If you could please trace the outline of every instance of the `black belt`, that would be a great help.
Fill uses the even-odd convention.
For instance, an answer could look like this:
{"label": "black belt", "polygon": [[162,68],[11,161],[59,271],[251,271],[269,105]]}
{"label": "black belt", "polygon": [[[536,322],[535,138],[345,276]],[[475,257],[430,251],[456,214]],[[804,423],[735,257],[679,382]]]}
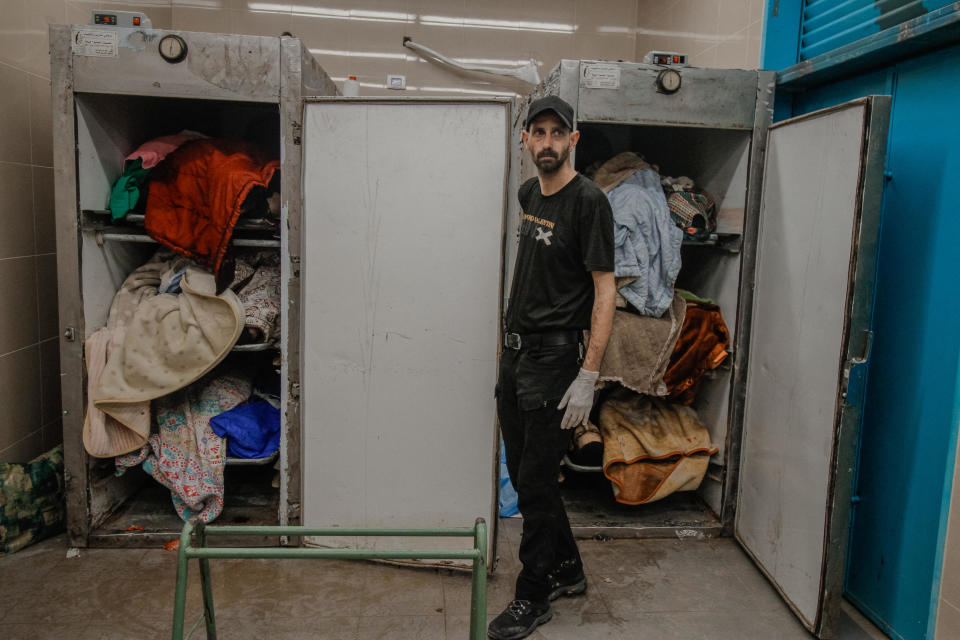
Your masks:
{"label": "black belt", "polygon": [[582,331],[554,331],[552,332],[532,333],[528,334],[510,333],[506,333],[504,337],[504,347],[517,350],[529,348],[569,345],[567,344],[577,344],[582,342]]}

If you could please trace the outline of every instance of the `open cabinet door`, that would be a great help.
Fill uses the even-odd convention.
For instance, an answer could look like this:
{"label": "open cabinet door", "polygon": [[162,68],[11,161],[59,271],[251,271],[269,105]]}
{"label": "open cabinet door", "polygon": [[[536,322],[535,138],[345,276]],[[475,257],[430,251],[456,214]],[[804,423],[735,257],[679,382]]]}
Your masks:
{"label": "open cabinet door", "polygon": [[839,611],[848,531],[853,468],[870,343],[877,241],[890,97],[873,96],[775,124],[769,131],[760,219],[735,536],[808,629],[821,638],[830,638]]}
{"label": "open cabinet door", "polygon": [[[511,103],[503,99],[439,100],[317,99],[304,104],[304,203],[302,308],[303,524],[312,527],[471,527],[477,517],[484,517],[492,535],[496,531],[497,439],[494,392],[497,369]],[[365,540],[318,538],[307,543],[368,548],[469,548],[471,543],[461,538],[423,539],[370,538]]]}

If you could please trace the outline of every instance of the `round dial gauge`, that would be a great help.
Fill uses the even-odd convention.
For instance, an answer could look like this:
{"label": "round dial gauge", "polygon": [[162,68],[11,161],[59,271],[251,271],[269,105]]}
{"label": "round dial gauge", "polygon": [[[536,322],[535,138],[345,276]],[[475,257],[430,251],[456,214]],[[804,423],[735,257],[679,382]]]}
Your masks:
{"label": "round dial gauge", "polygon": [[681,76],[675,69],[663,69],[658,75],[656,81],[658,89],[664,93],[671,94],[676,92],[681,87]]}
{"label": "round dial gauge", "polygon": [[171,34],[163,37],[159,43],[159,52],[163,59],[171,63],[177,63],[183,60],[187,54],[187,43],[179,36]]}

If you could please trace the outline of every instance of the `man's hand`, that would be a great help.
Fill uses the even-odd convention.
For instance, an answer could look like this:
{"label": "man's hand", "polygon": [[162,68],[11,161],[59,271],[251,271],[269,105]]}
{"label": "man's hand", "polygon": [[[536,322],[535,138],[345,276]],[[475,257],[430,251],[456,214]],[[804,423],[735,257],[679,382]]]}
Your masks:
{"label": "man's hand", "polygon": [[599,371],[591,371],[581,368],[577,376],[571,384],[558,405],[558,409],[566,409],[561,424],[561,429],[569,429],[587,421],[594,399],[594,387],[599,375]]}

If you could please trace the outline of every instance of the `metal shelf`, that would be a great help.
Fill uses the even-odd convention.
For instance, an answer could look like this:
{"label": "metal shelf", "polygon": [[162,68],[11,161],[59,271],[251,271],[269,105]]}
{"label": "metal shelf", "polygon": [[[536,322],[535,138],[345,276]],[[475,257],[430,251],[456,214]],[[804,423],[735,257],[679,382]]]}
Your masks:
{"label": "metal shelf", "polygon": [[734,253],[739,253],[742,248],[742,236],[739,234],[719,234],[715,233],[710,235],[708,239],[700,241],[685,238],[682,242],[682,246],[714,247]]}
{"label": "metal shelf", "polygon": [[[235,458],[227,457],[225,460],[225,464],[229,466],[257,466],[271,464],[278,458],[279,451],[276,451],[269,456],[261,458]],[[227,441],[225,437],[223,441]]]}
{"label": "metal shelf", "polygon": [[271,343],[254,343],[250,344],[241,344],[235,345],[232,349],[233,352],[260,352],[275,349],[279,349],[278,345]]}

